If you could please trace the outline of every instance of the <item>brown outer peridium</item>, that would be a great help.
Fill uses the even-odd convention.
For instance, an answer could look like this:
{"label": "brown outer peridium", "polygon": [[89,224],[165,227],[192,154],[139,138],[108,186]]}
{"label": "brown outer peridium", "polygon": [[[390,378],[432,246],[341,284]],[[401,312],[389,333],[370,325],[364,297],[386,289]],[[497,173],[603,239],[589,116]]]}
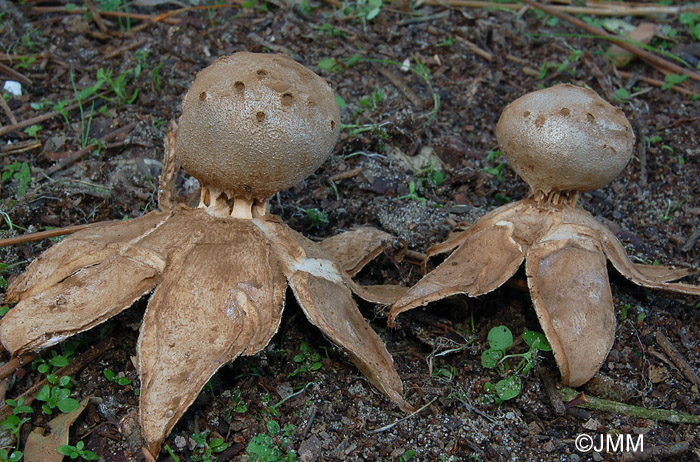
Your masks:
{"label": "brown outer peridium", "polygon": [[199,73],[183,101],[183,113],[179,121],[175,152],[182,167],[208,187],[226,194],[229,198],[264,199],[301,181],[319,167],[329,156],[338,138],[340,126],[339,110],[332,89],[322,78],[287,56],[239,52],[219,59]]}
{"label": "brown outer peridium", "polygon": [[524,95],[508,105],[497,123],[496,134],[499,145],[513,168],[531,187],[535,193],[582,191],[598,188],[608,183],[622,171],[631,157],[635,140],[633,131],[622,110],[611,105],[589,89],[567,84],[562,84]]}

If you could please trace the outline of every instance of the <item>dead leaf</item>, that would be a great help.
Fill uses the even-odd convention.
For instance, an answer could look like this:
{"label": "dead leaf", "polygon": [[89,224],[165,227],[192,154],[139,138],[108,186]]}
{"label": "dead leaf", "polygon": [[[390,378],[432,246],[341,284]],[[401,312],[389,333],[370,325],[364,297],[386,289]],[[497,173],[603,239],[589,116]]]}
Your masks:
{"label": "dead leaf", "polygon": [[61,414],[49,422],[50,433],[46,434],[44,428],[40,427],[36,427],[29,435],[26,442],[24,452],[24,460],[29,461],[54,462],[62,462],[65,456],[57,452],[57,447],[69,444],[69,439],[70,427],[80,415],[86,407],[90,399],[89,397],[82,400],[79,408],[72,412],[65,414]]}
{"label": "dead leaf", "polygon": [[666,380],[669,374],[667,369],[662,366],[656,366],[652,364],[649,368],[649,377],[650,381],[654,384],[660,383]]}
{"label": "dead leaf", "polygon": [[[641,23],[630,33],[624,36],[624,39],[631,41],[633,44],[636,42],[644,44],[648,44],[654,37],[658,31],[658,25],[651,23]],[[630,63],[636,56],[636,55],[616,45],[611,45],[608,50],[608,54],[615,64],[619,67],[623,67]]]}

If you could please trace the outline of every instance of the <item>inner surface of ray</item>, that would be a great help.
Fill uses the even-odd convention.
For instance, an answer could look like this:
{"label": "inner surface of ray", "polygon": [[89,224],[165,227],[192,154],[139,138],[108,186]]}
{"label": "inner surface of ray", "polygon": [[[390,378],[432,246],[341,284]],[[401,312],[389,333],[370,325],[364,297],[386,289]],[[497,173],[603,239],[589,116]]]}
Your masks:
{"label": "inner surface of ray", "polygon": [[112,255],[99,264],[82,269],[58,284],[52,286],[40,293],[22,300],[6,314],[0,323],[0,339],[7,350],[15,354],[21,351],[44,348],[55,344],[75,334],[91,328],[105,321],[130,306],[140,297],[151,290],[159,282],[160,274],[158,269],[118,255]]}
{"label": "inner surface of ray", "polygon": [[616,324],[612,296],[608,280],[605,255],[593,245],[587,245],[586,239],[573,239],[545,241],[533,247],[527,255],[526,270],[534,307],[544,332],[551,345],[562,376],[563,383],[570,386],[578,386],[588,381],[600,368],[613,344]]}
{"label": "inner surface of ray", "polygon": [[39,293],[58,283],[85,267],[97,264],[123,249],[131,246],[134,241],[160,227],[168,219],[169,214],[165,212],[151,212],[139,218],[106,224],[89,228],[69,236],[43,253],[30,264],[24,273],[17,278],[8,288],[6,299],[9,302],[15,302]]}
{"label": "inner surface of ray", "polygon": [[650,288],[692,295],[700,296],[700,286],[688,284],[670,282],[694,273],[697,271],[683,268],[672,268],[665,266],[642,265],[633,263],[629,258],[621,243],[610,230],[599,222],[588,212],[578,207],[567,209],[564,219],[566,223],[578,224],[577,229],[580,233],[585,233],[589,239],[599,243],[602,249],[617,271],[625,277],[636,284]]}
{"label": "inner surface of ray", "polygon": [[371,383],[398,404],[405,410],[410,410],[410,405],[403,399],[403,387],[391,357],[379,336],[375,333],[359,311],[352,298],[351,291],[341,283],[322,278],[299,270],[289,278],[289,282],[303,310],[310,322],[318,327],[334,343],[342,347]]}
{"label": "inner surface of ray", "polygon": [[270,239],[284,264],[284,271],[291,287],[302,309],[311,323],[315,325],[332,341],[344,349],[356,365],[376,387],[405,410],[409,410],[410,406],[403,398],[403,387],[391,357],[380,338],[371,328],[358,309],[352,297],[352,293],[346,282],[351,279],[343,272],[322,247],[281,223],[267,220],[259,220],[255,222]]}
{"label": "inner surface of ray", "polygon": [[345,271],[348,275],[353,276],[357,273],[368,263],[381,254],[385,246],[392,246],[393,242],[398,239],[387,233],[371,227],[363,227],[344,232],[325,239],[319,243],[320,247]]}
{"label": "inner surface of ray", "polygon": [[391,309],[390,323],[402,312],[456,294],[463,294],[474,296],[485,294],[497,288],[514,275],[523,260],[526,250],[526,243],[514,240],[514,224],[507,220],[494,220],[493,227],[475,227],[464,231],[464,236],[460,237],[461,244],[445,261],[425,276],[400,299]]}
{"label": "inner surface of ray", "polygon": [[259,349],[266,344],[278,328],[284,301],[285,278],[278,266],[270,264],[270,248],[265,237],[247,220],[220,220],[203,216],[198,227],[206,231],[192,248],[179,259],[173,261],[149,303],[142,327],[138,348],[141,379],[140,412],[143,435],[152,454],[157,454],[163,439],[197,396],[210,377],[224,364],[250,349]]}

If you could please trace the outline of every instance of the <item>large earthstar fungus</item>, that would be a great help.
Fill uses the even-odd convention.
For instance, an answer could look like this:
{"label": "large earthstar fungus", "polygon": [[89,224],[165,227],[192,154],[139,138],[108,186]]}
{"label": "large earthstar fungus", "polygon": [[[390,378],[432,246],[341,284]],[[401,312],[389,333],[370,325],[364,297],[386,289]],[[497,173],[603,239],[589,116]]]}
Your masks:
{"label": "large earthstar fungus", "polygon": [[339,136],[340,118],[332,89],[319,76],[286,56],[240,52],[217,60],[199,74],[183,101],[183,114],[168,146],[183,167],[202,183],[200,206],[194,209],[164,201],[160,209],[136,219],[96,226],[68,237],[37,258],[9,287],[6,300],[17,303],[0,322],[0,341],[13,355],[45,348],[106,321],[151,292],[138,343],[138,363],[141,385],[139,417],[146,448],[156,457],[163,441],[212,375],[222,366],[241,355],[252,355],[264,348],[280,326],[287,286],[291,287],[307,319],[344,350],[375,387],[405,410],[410,408],[403,398],[402,384],[384,344],[358,311],[352,292],[372,302],[392,304],[402,289],[357,285],[351,278],[392,236],[367,228],[350,231],[316,244],[268,213],[270,196],[303,180],[328,158]]}
{"label": "large earthstar fungus", "polygon": [[487,214],[463,232],[456,233],[445,242],[429,248],[428,257],[453,251],[440,265],[426,275],[392,306],[389,318],[390,325],[400,313],[452,295],[463,294],[474,297],[493,291],[513,276],[523,262],[534,307],[543,330],[552,347],[564,384],[577,387],[588,381],[599,369],[613,345],[616,325],[613,300],[607,274],[606,259],[625,277],[641,286],[692,295],[700,295],[700,286],[671,282],[694,272],[689,270],[632,263],[615,235],[577,204],[578,193],[605,185],[620,173],[631,157],[635,139],[631,126],[621,110],[613,107],[591,90],[571,85],[557,85],[550,88],[526,94],[506,107],[499,120],[496,133],[500,147],[512,167],[531,187],[530,197],[505,205]]}

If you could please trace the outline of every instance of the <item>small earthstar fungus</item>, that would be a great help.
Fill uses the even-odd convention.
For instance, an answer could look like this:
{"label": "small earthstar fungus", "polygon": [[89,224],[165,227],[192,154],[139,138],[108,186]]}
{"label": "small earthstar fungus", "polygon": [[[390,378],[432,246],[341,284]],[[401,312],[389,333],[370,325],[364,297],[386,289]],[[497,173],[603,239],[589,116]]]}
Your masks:
{"label": "small earthstar fungus", "polygon": [[557,86],[527,94],[508,105],[499,119],[496,134],[501,149],[515,170],[531,186],[531,193],[527,198],[501,207],[484,216],[463,232],[456,233],[445,242],[429,248],[428,257],[454,251],[447,259],[425,276],[392,307],[389,318],[390,325],[400,313],[455,294],[465,294],[473,297],[493,291],[513,276],[523,262],[534,307],[545,334],[551,345],[564,383],[573,387],[586,383],[598,370],[614,343],[615,321],[613,301],[607,274],[606,257],[623,276],[642,286],[700,296],[700,286],[670,282],[692,273],[688,270],[635,264],[630,261],[624,249],[612,232],[576,204],[578,193],[603,186],[619,174],[631,157],[635,138],[631,127],[621,110],[613,107],[591,90],[570,85]]}
{"label": "small earthstar fungus", "polygon": [[184,101],[178,128],[166,138],[166,160],[162,185],[170,185],[165,173],[174,170],[173,156],[203,185],[198,209],[173,205],[170,191],[162,190],[159,210],[133,220],[97,226],[70,236],[41,255],[8,289],[6,301],[18,302],[0,322],[0,342],[13,354],[45,348],[107,320],[152,291],[138,340],[138,363],[141,385],[139,417],[146,448],[156,458],[163,441],[211,376],[223,365],[240,355],[253,355],[265,347],[280,325],[287,286],[291,287],[304,313],[330,340],[344,349],[373,385],[404,409],[410,408],[403,399],[402,384],[384,344],[361,315],[352,298],[352,292],[372,302],[390,304],[397,300],[400,291],[380,286],[360,287],[350,278],[392,238],[384,232],[365,228],[338,235],[317,245],[267,213],[269,197],[307,177],[330,155],[339,133],[339,112],[332,89],[320,77],[286,56],[240,52],[220,59],[199,73]]}

